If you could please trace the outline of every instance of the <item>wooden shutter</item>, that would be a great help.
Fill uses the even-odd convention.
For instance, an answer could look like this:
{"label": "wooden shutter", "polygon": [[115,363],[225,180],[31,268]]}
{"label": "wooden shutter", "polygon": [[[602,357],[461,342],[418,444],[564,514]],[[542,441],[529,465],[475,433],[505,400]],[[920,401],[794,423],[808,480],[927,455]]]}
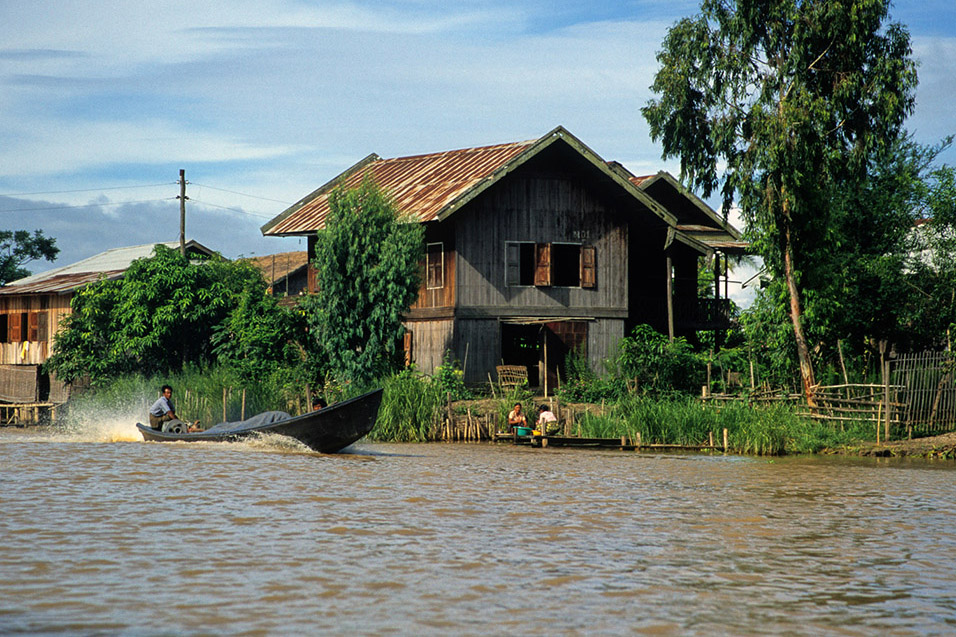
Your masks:
{"label": "wooden shutter", "polygon": [[506,286],[515,286],[520,285],[520,243],[508,242],[505,247],[505,266]]}
{"label": "wooden shutter", "polygon": [[427,289],[438,289],[444,287],[443,274],[443,243],[431,243],[427,245],[426,258],[426,285]]}
{"label": "wooden shutter", "polygon": [[28,332],[28,338],[25,340],[34,341],[38,341],[39,321],[39,313],[35,312],[28,313],[29,318],[28,323],[29,327]]}
{"label": "wooden shutter", "polygon": [[51,340],[50,338],[48,326],[49,322],[49,312],[40,312],[38,315],[38,330],[37,341],[46,341]]}
{"label": "wooden shutter", "polygon": [[406,330],[403,337],[403,347],[405,358],[405,366],[407,367],[411,366],[413,359],[413,353],[412,349],[413,345],[413,334],[411,330]]}
{"label": "wooden shutter", "polygon": [[582,246],[580,258],[580,284],[582,288],[592,288],[596,287],[596,251],[594,246]]}
{"label": "wooden shutter", "polygon": [[552,283],[551,243],[536,244],[536,253],[534,283],[535,286],[550,286]]}
{"label": "wooden shutter", "polygon": [[10,315],[9,332],[9,342],[20,342],[22,339],[22,327],[24,320],[23,314],[15,313]]}

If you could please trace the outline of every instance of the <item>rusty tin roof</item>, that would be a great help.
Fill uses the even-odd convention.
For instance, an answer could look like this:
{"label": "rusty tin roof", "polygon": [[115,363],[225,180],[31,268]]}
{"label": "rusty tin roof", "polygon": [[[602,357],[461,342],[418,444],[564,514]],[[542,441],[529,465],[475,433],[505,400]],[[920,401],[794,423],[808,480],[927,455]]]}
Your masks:
{"label": "rusty tin roof", "polygon": [[389,159],[383,159],[373,153],[283,212],[261,228],[264,235],[301,235],[323,228],[329,211],[328,195],[337,186],[352,188],[358,186],[367,174],[372,176],[376,184],[390,195],[399,210],[423,222],[444,219],[505,175],[559,139],[574,148],[598,169],[627,190],[647,208],[671,224],[676,220],[651,198],[608,167],[607,163],[561,126],[538,139]]}

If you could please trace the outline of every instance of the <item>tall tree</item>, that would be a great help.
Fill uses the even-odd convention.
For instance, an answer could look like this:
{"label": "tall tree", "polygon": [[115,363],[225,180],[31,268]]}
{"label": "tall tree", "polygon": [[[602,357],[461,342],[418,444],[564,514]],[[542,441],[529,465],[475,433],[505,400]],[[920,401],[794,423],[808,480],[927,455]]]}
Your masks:
{"label": "tall tree", "polygon": [[60,250],[56,246],[56,239],[45,236],[41,230],[35,230],[32,235],[26,230],[11,231],[7,230],[0,230],[0,285],[23,278],[32,274],[22,266],[34,260],[43,259],[53,262]]}
{"label": "tall tree", "polygon": [[680,157],[682,178],[709,197],[719,186],[718,165],[723,162],[721,190],[726,211],[736,199],[750,228],[754,245],[773,272],[784,279],[789,299],[789,310],[805,395],[811,400],[814,375],[802,323],[801,271],[812,267],[815,252],[834,249],[828,221],[830,194],[864,174],[872,152],[895,139],[913,106],[917,77],[907,31],[899,24],[887,24],[889,0],[703,0],[699,16],[682,19],[670,29],[657,56],[661,65],[651,89],[660,96],[642,109],[654,139],[662,142],[664,157]]}
{"label": "tall tree", "polygon": [[400,367],[402,359],[400,344],[403,333],[402,315],[415,299],[419,288],[421,261],[423,257],[423,227],[414,220],[402,219],[385,193],[368,178],[358,187],[351,190],[336,189],[329,197],[330,209],[325,228],[318,233],[315,261],[319,291],[313,303],[307,306],[312,339],[312,351],[320,351],[331,374],[341,379],[362,383],[384,376]]}

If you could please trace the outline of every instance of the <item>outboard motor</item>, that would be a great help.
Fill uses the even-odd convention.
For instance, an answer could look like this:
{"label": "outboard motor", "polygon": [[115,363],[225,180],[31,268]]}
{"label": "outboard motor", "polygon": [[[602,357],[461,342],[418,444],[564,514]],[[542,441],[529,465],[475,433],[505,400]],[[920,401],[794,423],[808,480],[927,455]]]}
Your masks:
{"label": "outboard motor", "polygon": [[185,422],[179,419],[173,419],[163,423],[162,430],[164,432],[183,434],[188,432],[188,423]]}

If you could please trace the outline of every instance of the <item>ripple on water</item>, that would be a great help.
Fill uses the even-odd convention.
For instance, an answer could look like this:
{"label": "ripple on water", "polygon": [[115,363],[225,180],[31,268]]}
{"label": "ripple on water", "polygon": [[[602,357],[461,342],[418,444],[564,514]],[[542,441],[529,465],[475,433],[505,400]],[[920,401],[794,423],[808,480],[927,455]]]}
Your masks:
{"label": "ripple on water", "polygon": [[0,432],[0,627],[9,632],[265,632],[606,634],[943,633],[956,626],[956,591],[951,576],[956,560],[953,465],[817,458],[775,459],[532,449],[486,445],[357,445],[351,454],[324,456],[265,439],[236,444],[172,444],[112,441],[117,429],[112,425],[83,432]]}

